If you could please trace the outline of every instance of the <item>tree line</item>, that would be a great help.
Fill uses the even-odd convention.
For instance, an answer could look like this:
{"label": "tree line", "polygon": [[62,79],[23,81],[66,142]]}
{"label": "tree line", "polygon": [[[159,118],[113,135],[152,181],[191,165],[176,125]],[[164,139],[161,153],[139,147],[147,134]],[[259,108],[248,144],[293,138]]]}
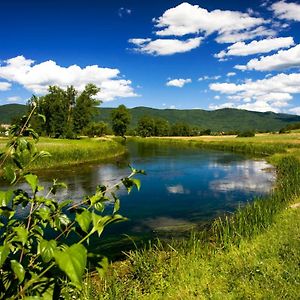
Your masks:
{"label": "tree line", "polygon": [[[156,136],[185,136],[208,135],[212,134],[210,129],[203,130],[197,127],[193,127],[184,122],[180,122],[173,124],[169,123],[168,120],[161,118],[155,118],[146,115],[139,118],[136,128],[130,127],[131,117],[130,111],[123,104],[111,112],[111,126],[103,121],[97,122],[94,121],[96,116],[99,112],[98,107],[101,103],[96,97],[100,90],[95,84],[87,84],[82,92],[77,91],[72,85],[64,89],[57,86],[50,86],[46,95],[40,97],[34,96],[29,100],[28,105],[29,112],[36,105],[36,114],[32,119],[32,127],[36,130],[39,135],[57,138],[76,138],[77,136],[84,135],[91,137],[96,136],[102,136],[108,134],[125,137],[127,135],[147,137]],[[46,119],[45,123],[38,115],[44,115]]]}

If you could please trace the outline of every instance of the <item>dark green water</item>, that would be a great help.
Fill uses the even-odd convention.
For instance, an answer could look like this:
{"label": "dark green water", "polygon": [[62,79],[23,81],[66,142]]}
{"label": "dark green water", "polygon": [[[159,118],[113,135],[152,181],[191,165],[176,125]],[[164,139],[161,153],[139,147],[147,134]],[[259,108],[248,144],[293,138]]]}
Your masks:
{"label": "dark green water", "polygon": [[54,177],[68,184],[68,190],[63,192],[60,197],[70,199],[80,199],[85,195],[92,195],[97,185],[102,184],[111,185],[130,173],[128,163],[138,169],[143,169],[147,172],[146,176],[139,175],[142,185],[140,192],[134,190],[129,196],[125,190],[120,190],[121,206],[120,213],[130,219],[128,222],[113,225],[105,231],[105,237],[117,241],[122,234],[128,234],[132,236],[155,235],[173,234],[184,231],[225,213],[232,212],[240,205],[251,200],[255,197],[265,195],[270,192],[275,179],[275,173],[271,166],[263,160],[255,160],[242,155],[224,152],[167,146],[152,145],[129,143],[129,156],[115,163],[84,165],[47,171],[40,174],[40,180],[47,186]]}

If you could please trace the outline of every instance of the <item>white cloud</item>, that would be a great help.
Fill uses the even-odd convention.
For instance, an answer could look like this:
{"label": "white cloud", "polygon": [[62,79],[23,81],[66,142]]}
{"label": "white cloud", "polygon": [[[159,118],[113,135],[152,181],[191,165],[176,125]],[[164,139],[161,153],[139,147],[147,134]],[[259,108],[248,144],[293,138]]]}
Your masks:
{"label": "white cloud", "polygon": [[273,4],[272,3],[271,9],[274,13],[277,18],[281,19],[297,21],[300,21],[300,5],[296,3],[288,3],[284,1],[280,1]]}
{"label": "white cloud", "polygon": [[129,42],[135,44],[137,47],[133,49],[138,52],[154,55],[171,55],[177,53],[182,53],[190,51],[200,46],[202,39],[200,36],[195,38],[191,38],[183,41],[176,39],[159,39],[155,40],[147,39],[130,39]]}
{"label": "white cloud", "polygon": [[57,85],[63,88],[72,85],[79,90],[83,90],[86,84],[92,83],[98,86],[101,90],[97,97],[104,101],[108,101],[113,100],[118,97],[134,97],[137,95],[131,86],[131,80],[119,79],[120,72],[118,69],[102,68],[97,65],[92,65],[82,68],[76,65],[72,65],[68,67],[64,67],[57,65],[55,61],[49,60],[35,65],[34,60],[26,59],[23,55],[6,60],[0,67],[0,78],[17,83],[21,85],[28,90],[37,94],[46,94],[49,85]]}
{"label": "white cloud", "polygon": [[236,73],[234,72],[229,72],[225,75],[228,77],[231,77],[236,75]]}
{"label": "white cloud", "polygon": [[190,79],[172,79],[174,80],[170,80],[165,84],[168,86],[170,86],[182,88],[185,84],[190,83],[193,81]]}
{"label": "white cloud", "polygon": [[267,71],[280,70],[294,68],[300,68],[300,44],[297,45],[287,50],[279,50],[276,54],[267,56],[263,56],[258,59],[252,59],[245,65],[238,65],[234,67],[240,70],[248,70]]}
{"label": "white cloud", "polygon": [[281,48],[288,48],[294,45],[294,41],[292,37],[280,37],[278,38],[271,38],[257,41],[257,39],[247,44],[244,42],[238,42],[230,46],[225,50],[222,51],[214,56],[218,58],[223,58],[227,56],[246,56],[261,53],[267,53],[271,51],[280,49]]}
{"label": "white cloud", "polygon": [[210,76],[204,75],[206,76],[200,77],[199,76],[198,81],[211,80],[217,80],[221,78],[221,76],[219,75],[214,76]]}
{"label": "white cloud", "polygon": [[295,107],[290,109],[289,108],[289,112],[294,113],[292,114],[300,115],[300,107]]}
{"label": "white cloud", "polygon": [[255,33],[256,28],[267,22],[262,18],[249,16],[249,14],[236,11],[224,10],[217,9],[209,12],[208,10],[196,5],[192,5],[185,2],[164,12],[162,16],[157,19],[154,19],[156,28],[160,29],[155,33],[160,36],[183,36],[189,34],[194,34],[203,33],[206,35],[217,33],[218,35],[217,42],[227,42],[233,38],[230,37],[235,35],[238,40],[250,38],[246,34],[247,31],[252,31],[254,36],[269,34],[269,32],[264,33],[261,27],[260,31]]}
{"label": "white cloud", "polygon": [[21,100],[22,99],[18,96],[12,96],[7,98],[7,102],[17,102]]}
{"label": "white cloud", "polygon": [[221,96],[218,95],[214,96],[214,98],[215,100],[219,100],[221,98],[219,97]]}
{"label": "white cloud", "polygon": [[11,88],[11,84],[7,82],[0,82],[0,91],[6,91],[10,89]]}
{"label": "white cloud", "polygon": [[[282,73],[275,76],[255,81],[248,80],[241,84],[227,83],[216,83],[210,84],[210,89],[221,93],[222,94],[227,94],[229,99],[234,100],[234,107],[244,109],[260,111],[273,111],[278,112],[283,108],[288,106],[290,101],[293,99],[293,94],[300,94],[300,73],[284,74]],[[240,103],[242,101],[245,103]]]}
{"label": "white cloud", "polygon": [[225,32],[220,35],[215,40],[219,43],[235,43],[239,41],[240,41],[250,40],[257,37],[271,37],[276,36],[277,32],[272,29],[268,29],[264,26],[260,26],[252,30]]}

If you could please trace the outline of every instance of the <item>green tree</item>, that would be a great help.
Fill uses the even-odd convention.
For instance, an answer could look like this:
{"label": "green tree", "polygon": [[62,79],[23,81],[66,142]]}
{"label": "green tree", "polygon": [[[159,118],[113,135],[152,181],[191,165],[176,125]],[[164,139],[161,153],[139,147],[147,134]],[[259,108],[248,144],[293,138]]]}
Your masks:
{"label": "green tree", "polygon": [[97,123],[93,122],[88,125],[84,130],[84,134],[90,137],[98,136],[102,136],[107,134],[108,132],[108,127],[107,123],[101,121]]}
{"label": "green tree", "polygon": [[100,89],[93,84],[88,84],[85,88],[83,92],[77,97],[76,102],[74,109],[74,129],[76,133],[81,133],[84,128],[90,123],[92,119],[95,115],[97,111],[96,107],[102,102],[93,98],[99,93]]}
{"label": "green tree", "polygon": [[113,131],[116,136],[120,136],[125,137],[126,132],[131,120],[131,116],[129,111],[126,107],[125,105],[120,105],[120,106],[112,111],[111,115],[112,123],[112,127]]}
{"label": "green tree", "polygon": [[32,96],[28,103],[29,111],[37,104],[37,113],[46,116],[47,122],[42,122],[40,118],[36,117],[33,118],[32,123],[33,128],[40,134],[55,137],[60,137],[73,138],[85,128],[91,122],[93,117],[96,112],[96,106],[100,104],[100,101],[93,99],[99,91],[99,88],[92,84],[88,84],[82,93],[78,93],[73,86],[69,86],[66,90],[56,86],[50,86],[47,95],[40,97]]}
{"label": "green tree", "polygon": [[155,124],[154,135],[157,136],[168,136],[170,133],[170,126],[169,122],[165,119],[161,118],[157,118],[156,120],[155,118]]}
{"label": "green tree", "polygon": [[190,136],[190,130],[191,132],[189,125],[185,123],[181,122],[182,123],[177,123],[172,126],[171,131],[172,135],[175,136]]}
{"label": "green tree", "polygon": [[155,123],[154,119],[148,116],[144,116],[140,118],[137,125],[137,134],[143,137],[150,137],[154,135],[155,135]]}

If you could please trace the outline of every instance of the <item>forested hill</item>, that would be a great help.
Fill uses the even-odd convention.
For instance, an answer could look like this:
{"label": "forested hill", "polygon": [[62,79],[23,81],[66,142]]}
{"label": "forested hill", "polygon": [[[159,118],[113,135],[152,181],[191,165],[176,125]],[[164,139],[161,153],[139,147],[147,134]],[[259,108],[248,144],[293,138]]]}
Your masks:
{"label": "forested hill", "polygon": [[[167,120],[172,124],[182,122],[189,124],[191,126],[196,126],[205,129],[210,129],[213,131],[222,131],[237,130],[242,131],[247,130],[270,131],[275,131],[291,123],[300,122],[300,116],[284,114],[278,114],[271,112],[263,113],[229,108],[211,111],[207,111],[198,109],[183,110],[171,109],[156,109],[144,107],[137,107],[130,110],[132,116],[131,127],[136,127],[138,120],[143,116],[147,115],[156,118],[163,118]],[[109,123],[110,119],[111,108],[101,108],[97,120],[102,120]]]}
{"label": "forested hill", "polygon": [[[208,111],[197,109],[186,110],[168,109],[156,109],[144,107],[138,107],[130,109],[132,117],[131,128],[136,127],[138,120],[143,116],[147,115],[154,118],[162,118],[167,120],[172,124],[181,122],[189,124],[191,126],[196,126],[205,129],[211,129],[212,131],[247,130],[272,131],[278,130],[283,127],[291,123],[300,122],[300,116],[284,114],[278,114],[270,112],[265,113],[242,110],[228,108],[212,111]],[[0,106],[0,123],[10,123],[13,117],[22,115],[26,110],[26,106],[18,104],[9,104],[7,105]],[[96,118],[97,121],[101,120],[110,123],[110,115],[113,108],[99,108],[99,114]]]}

